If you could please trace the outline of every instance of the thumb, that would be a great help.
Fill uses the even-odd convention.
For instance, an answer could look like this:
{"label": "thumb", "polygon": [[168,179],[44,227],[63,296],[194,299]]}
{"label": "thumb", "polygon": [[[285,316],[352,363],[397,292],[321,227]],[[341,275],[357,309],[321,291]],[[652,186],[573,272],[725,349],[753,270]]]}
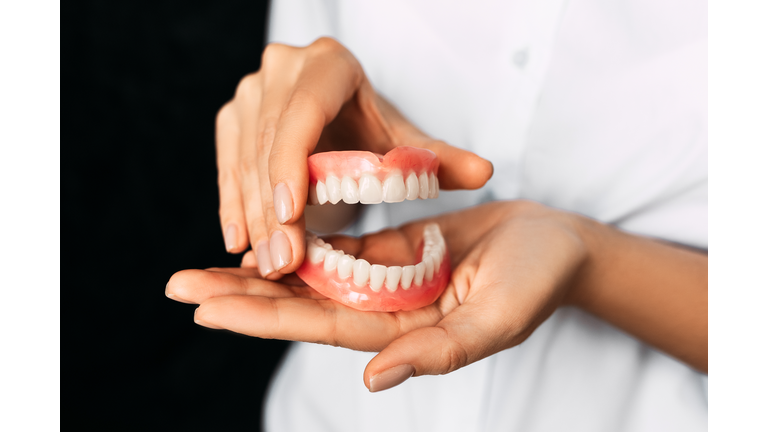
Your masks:
{"label": "thumb", "polygon": [[391,343],[368,363],[364,373],[364,382],[371,392],[382,391],[400,384],[412,376],[447,374],[506,348],[503,333],[498,329],[502,326],[492,326],[488,316],[476,307],[465,304],[456,309],[435,326],[422,328],[409,332]]}
{"label": "thumb", "polygon": [[425,147],[436,153],[440,164],[438,175],[439,183],[441,189],[449,190],[460,189],[477,189],[483,187],[493,174],[493,166],[491,162],[469,151],[455,147],[441,141],[436,141]]}

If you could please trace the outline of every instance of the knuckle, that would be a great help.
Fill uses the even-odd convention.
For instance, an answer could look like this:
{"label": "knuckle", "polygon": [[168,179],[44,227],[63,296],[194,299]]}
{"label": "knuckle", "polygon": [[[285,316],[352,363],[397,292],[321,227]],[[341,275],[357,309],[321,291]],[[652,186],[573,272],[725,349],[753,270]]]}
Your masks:
{"label": "knuckle", "polygon": [[325,36],[317,39],[308,47],[313,53],[320,54],[329,54],[337,52],[344,49],[343,45],[336,40],[330,37]]}
{"label": "knuckle", "polygon": [[443,345],[440,358],[440,359],[446,374],[459,369],[468,363],[469,355],[461,344],[451,339],[449,343]]}
{"label": "knuckle", "polygon": [[237,185],[239,178],[238,172],[235,168],[230,167],[219,169],[217,178],[219,187],[221,189],[232,187]]}
{"label": "knuckle", "polygon": [[265,48],[262,53],[261,62],[262,68],[266,65],[271,65],[271,64],[280,62],[290,51],[290,47],[286,45],[277,43],[269,43]]}
{"label": "knuckle", "polygon": [[262,153],[267,152],[271,149],[275,137],[277,132],[278,119],[274,117],[265,118],[262,128],[261,132],[261,136],[258,143],[258,150],[262,152]]}
{"label": "knuckle", "polygon": [[243,77],[239,82],[237,86],[235,94],[235,98],[251,97],[261,91],[260,76],[259,72],[254,72]]}
{"label": "knuckle", "polygon": [[241,156],[238,161],[238,165],[240,173],[251,173],[257,171],[258,161],[258,157],[254,155],[249,155],[245,156]]}
{"label": "knuckle", "polygon": [[223,127],[228,123],[235,114],[235,109],[232,100],[230,100],[221,107],[217,113],[216,118],[216,128],[219,129]]}

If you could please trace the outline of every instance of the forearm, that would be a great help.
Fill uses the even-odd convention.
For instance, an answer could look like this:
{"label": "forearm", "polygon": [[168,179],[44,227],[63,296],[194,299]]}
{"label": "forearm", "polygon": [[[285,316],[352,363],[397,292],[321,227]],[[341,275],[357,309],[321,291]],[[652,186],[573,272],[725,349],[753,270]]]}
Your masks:
{"label": "forearm", "polygon": [[576,277],[568,301],[705,373],[708,369],[708,259],[705,254],[657,241],[625,233],[597,222],[580,218],[578,223],[588,249],[588,259]]}

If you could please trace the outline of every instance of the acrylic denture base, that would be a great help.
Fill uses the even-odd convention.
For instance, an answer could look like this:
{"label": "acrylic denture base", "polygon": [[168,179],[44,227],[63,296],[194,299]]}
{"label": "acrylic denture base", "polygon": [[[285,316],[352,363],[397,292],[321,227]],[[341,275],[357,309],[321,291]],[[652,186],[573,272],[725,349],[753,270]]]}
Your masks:
{"label": "acrylic denture base", "polygon": [[310,178],[309,195],[308,200],[310,205],[336,204],[340,201],[347,203],[377,204],[382,202],[393,203],[408,200],[437,198],[439,194],[439,184],[437,178],[438,161],[434,153],[428,150],[406,147],[399,147],[382,156],[369,152],[354,151],[321,153],[310,156],[308,163]]}
{"label": "acrylic denture base", "polygon": [[306,283],[321,293],[335,300],[360,310],[391,311],[416,309],[430,304],[436,300],[443,291],[450,277],[450,261],[445,242],[437,224],[431,223],[425,226],[423,232],[423,240],[417,251],[417,262],[411,265],[401,266],[385,266],[371,263],[335,249],[328,243],[311,233],[307,234],[307,251],[305,260],[297,273]]}
{"label": "acrylic denture base", "polygon": [[[417,252],[418,262],[405,266],[385,266],[371,263],[336,250],[313,234],[308,232],[305,262],[296,272],[310,287],[335,300],[360,310],[383,311],[412,310],[428,305],[435,301],[446,287],[450,276],[450,261],[445,243],[437,224],[427,224],[424,229],[424,238]],[[383,156],[368,152],[353,151],[320,153],[310,156],[308,163],[310,178],[308,203],[312,205],[336,204],[340,201],[347,203],[377,204],[383,202],[393,203],[408,200],[437,198],[439,193],[437,173],[439,163],[435,154],[428,150],[410,147],[397,147]]]}

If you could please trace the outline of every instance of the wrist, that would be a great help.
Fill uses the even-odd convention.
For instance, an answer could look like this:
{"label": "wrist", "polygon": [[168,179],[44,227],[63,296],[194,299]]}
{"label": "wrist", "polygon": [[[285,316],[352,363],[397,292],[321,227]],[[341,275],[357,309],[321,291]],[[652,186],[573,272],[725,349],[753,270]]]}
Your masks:
{"label": "wrist", "polygon": [[594,294],[596,283],[596,277],[600,272],[600,266],[604,259],[607,243],[609,227],[599,222],[577,214],[570,214],[573,229],[583,246],[584,253],[580,264],[575,271],[562,305],[573,306],[588,310],[591,300]]}

